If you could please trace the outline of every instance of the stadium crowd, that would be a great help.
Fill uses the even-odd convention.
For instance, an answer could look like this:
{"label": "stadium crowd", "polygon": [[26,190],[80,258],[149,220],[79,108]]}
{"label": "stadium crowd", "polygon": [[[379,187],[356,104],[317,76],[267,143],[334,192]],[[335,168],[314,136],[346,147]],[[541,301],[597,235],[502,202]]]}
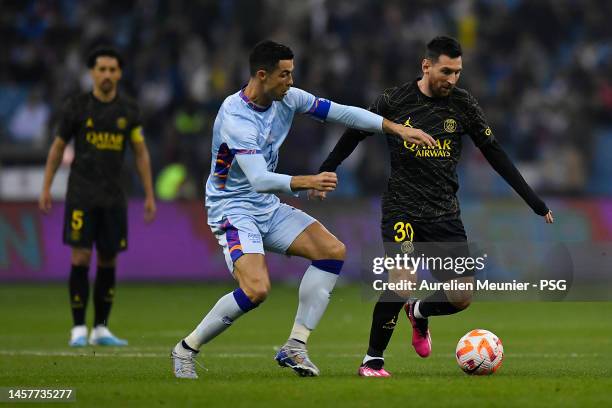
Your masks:
{"label": "stadium crowd", "polygon": [[[295,86],[342,103],[366,106],[385,88],[413,80],[419,73],[425,43],[437,34],[453,35],[464,45],[463,72],[459,85],[477,96],[498,138],[528,180],[541,193],[569,195],[612,195],[612,60],[612,2],[601,0],[459,0],[443,4],[434,0],[393,1],[353,0],[318,0],[285,2],[280,0],[112,0],[4,0],[0,17],[0,34],[4,40],[0,55],[0,166],[43,165],[63,99],[71,93],[90,88],[84,57],[96,45],[114,44],[125,57],[122,88],[140,103],[155,175],[176,164],[185,166],[187,180],[182,195],[193,199],[202,195],[203,179],[209,171],[212,122],[223,99],[240,88],[248,79],[247,51],[261,39],[270,38],[291,46],[296,55]],[[344,129],[323,125],[299,117],[283,148],[279,170],[291,174],[314,173]],[[383,189],[388,164],[384,138],[371,137],[340,167],[339,195],[376,194]],[[512,194],[501,180],[467,139],[460,174],[464,194]],[[132,183],[136,196],[138,183]]]}

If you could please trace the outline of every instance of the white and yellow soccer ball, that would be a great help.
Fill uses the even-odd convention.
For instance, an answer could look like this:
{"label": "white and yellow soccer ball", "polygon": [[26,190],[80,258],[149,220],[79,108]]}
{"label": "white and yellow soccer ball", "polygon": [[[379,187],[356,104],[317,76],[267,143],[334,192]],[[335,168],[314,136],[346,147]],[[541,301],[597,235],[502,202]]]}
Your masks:
{"label": "white and yellow soccer ball", "polygon": [[504,356],[503,346],[501,341],[496,335],[489,331],[481,329],[475,329],[464,335],[459,341],[456,348],[456,360],[461,369],[466,373],[472,375],[489,375],[494,373],[501,366]]}

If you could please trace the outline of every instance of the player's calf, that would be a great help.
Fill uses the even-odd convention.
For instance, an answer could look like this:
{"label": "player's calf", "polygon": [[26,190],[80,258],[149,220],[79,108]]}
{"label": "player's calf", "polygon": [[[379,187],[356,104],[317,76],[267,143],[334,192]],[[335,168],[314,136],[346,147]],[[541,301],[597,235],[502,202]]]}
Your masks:
{"label": "player's calf", "polygon": [[[449,290],[445,292],[445,294],[448,301],[456,311],[455,313],[462,311],[468,308],[472,302],[473,296],[473,290]],[[456,280],[460,283],[473,283],[473,277],[466,277],[458,279]]]}
{"label": "player's calf", "polygon": [[[439,290],[424,299],[416,301],[415,310],[417,317],[427,318],[431,316],[446,315],[454,314],[466,309],[471,304],[473,293],[471,290]],[[473,282],[473,277],[462,277],[455,280],[459,284]]]}

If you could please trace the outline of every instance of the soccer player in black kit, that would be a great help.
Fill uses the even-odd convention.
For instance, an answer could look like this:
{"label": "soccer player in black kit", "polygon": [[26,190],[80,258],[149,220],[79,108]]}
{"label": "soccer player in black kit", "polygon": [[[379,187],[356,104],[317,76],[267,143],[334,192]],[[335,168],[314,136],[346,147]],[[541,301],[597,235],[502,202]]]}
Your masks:
{"label": "soccer player in black kit", "polygon": [[89,345],[122,346],[127,345],[127,341],[114,336],[107,326],[114,295],[116,255],[127,248],[127,202],[120,181],[121,170],[127,144],[132,147],[138,172],[142,181],[145,193],[144,212],[145,221],[149,222],[154,218],[156,210],[153,191],[149,154],[143,137],[138,108],[135,102],[118,92],[117,86],[122,74],[122,58],[113,48],[98,48],[90,54],[87,61],[93,83],[93,91],[68,98],[62,113],[57,133],[49,152],[46,165],[43,188],[39,201],[39,208],[46,214],[52,205],[50,190],[55,173],[62,160],[64,149],[69,141],[74,140],[75,156],[71,166],[66,197],[63,242],[71,247],[71,268],[69,282],[69,289],[73,323],[69,345],[79,347],[87,345],[86,309],[89,296],[88,271],[94,242],[97,250],[97,271],[93,291],[95,317],[93,328],[89,337]]}
{"label": "soccer player in black kit", "polygon": [[[458,187],[456,168],[461,152],[463,135],[469,135],[491,165],[537,214],[544,217],[546,223],[553,223],[553,216],[547,206],[531,189],[498,143],[475,98],[463,89],[455,87],[462,69],[461,48],[457,41],[448,37],[436,37],[427,45],[426,54],[421,64],[423,76],[409,83],[384,91],[369,109],[374,112],[404,125],[421,129],[437,141],[434,147],[414,146],[392,137],[387,137],[391,166],[391,171],[387,191],[383,194],[381,230],[384,243],[416,242],[447,243],[455,246],[453,253],[469,256],[466,234],[460,216],[460,209],[456,194]],[[427,357],[431,352],[431,339],[428,327],[428,317],[454,314],[468,307],[472,297],[471,291],[437,291],[423,299],[406,303],[408,294],[387,290],[382,292],[374,309],[368,351],[357,373],[362,376],[385,377],[391,376],[384,368],[383,354],[390,340],[400,311],[404,308],[413,327],[412,345],[421,357]],[[320,171],[334,171],[369,133],[348,129],[322,165]],[[473,282],[473,270],[460,275],[444,276],[440,280],[447,281],[454,279],[458,282]],[[325,198],[325,193],[310,192],[310,197]]]}

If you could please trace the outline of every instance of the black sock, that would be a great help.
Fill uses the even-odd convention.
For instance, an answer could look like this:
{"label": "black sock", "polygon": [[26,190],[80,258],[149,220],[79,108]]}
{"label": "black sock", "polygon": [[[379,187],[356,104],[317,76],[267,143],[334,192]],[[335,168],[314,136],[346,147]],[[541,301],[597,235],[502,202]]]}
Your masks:
{"label": "black sock", "polygon": [[108,319],[114,297],[115,281],[115,267],[98,267],[94,287],[94,306],[95,312],[94,327],[100,325],[108,325]]}
{"label": "black sock", "polygon": [[463,309],[458,308],[449,302],[444,290],[439,290],[419,302],[418,309],[421,315],[426,318],[430,316],[445,315],[455,314]]}
{"label": "black sock", "polygon": [[367,354],[372,357],[382,357],[389,343],[395,327],[399,313],[405,303],[405,299],[396,294],[395,292],[388,290],[382,293],[374,308],[369,342],[369,346]]}
{"label": "black sock", "polygon": [[70,303],[74,326],[85,325],[85,321],[86,309],[88,301],[89,292],[88,273],[88,266],[82,266],[72,265],[71,268],[69,280],[69,285]]}

